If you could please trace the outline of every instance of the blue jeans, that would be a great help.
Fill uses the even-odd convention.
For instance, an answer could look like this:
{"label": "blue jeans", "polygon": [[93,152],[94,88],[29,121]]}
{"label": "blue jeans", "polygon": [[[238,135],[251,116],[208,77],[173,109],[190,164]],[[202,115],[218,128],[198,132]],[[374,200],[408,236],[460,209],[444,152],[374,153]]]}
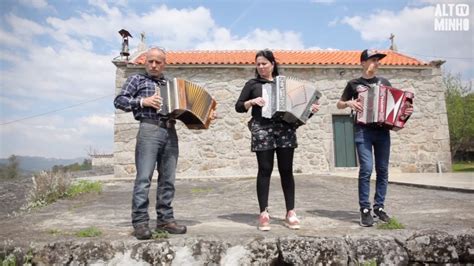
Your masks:
{"label": "blue jeans", "polygon": [[382,128],[377,128],[355,125],[355,142],[360,166],[358,182],[359,204],[361,209],[370,208],[369,193],[370,195],[370,179],[373,167],[373,154],[375,158],[376,182],[376,189],[374,199],[374,208],[382,207],[383,209],[388,183],[388,170],[390,151],[390,133],[388,129]]}
{"label": "blue jeans", "polygon": [[158,175],[156,201],[157,225],[161,225],[174,221],[173,209],[171,205],[175,191],[174,182],[175,184],[176,169],[179,152],[177,135],[175,128],[164,128],[154,124],[141,122],[137,136],[135,152],[135,161],[137,172],[134,186],[132,204],[132,224],[135,226],[142,223],[148,223],[149,219],[148,210],[149,201],[148,196],[152,178],[155,168],[158,170]]}

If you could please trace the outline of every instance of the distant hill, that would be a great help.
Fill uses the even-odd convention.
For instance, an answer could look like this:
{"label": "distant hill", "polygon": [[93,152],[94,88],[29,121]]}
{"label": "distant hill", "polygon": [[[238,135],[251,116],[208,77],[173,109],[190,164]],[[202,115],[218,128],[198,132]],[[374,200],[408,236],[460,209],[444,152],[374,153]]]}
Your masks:
{"label": "distant hill", "polygon": [[[55,165],[68,165],[72,164],[77,163],[81,164],[86,158],[83,157],[71,159],[64,159],[50,158],[31,156],[17,156],[19,163],[19,167],[21,171],[26,173],[39,171],[44,170],[49,170]],[[8,158],[0,158],[0,165],[8,164]]]}

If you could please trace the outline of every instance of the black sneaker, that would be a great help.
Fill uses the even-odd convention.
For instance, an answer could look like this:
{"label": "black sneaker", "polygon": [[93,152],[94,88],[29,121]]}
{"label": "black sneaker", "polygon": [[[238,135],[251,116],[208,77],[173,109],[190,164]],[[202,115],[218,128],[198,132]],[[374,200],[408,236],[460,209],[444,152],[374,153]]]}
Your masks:
{"label": "black sneaker", "polygon": [[151,238],[152,236],[152,232],[151,232],[147,223],[141,223],[143,224],[139,224],[134,227],[134,236],[139,240],[146,240]]}
{"label": "black sneaker", "polygon": [[380,220],[384,222],[389,222],[390,218],[387,214],[382,207],[378,207],[374,208],[374,213],[376,217]]}
{"label": "black sneaker", "polygon": [[369,227],[373,225],[374,221],[372,216],[371,215],[371,209],[365,208],[363,209],[361,209],[360,213],[361,211],[360,225],[364,227]]}

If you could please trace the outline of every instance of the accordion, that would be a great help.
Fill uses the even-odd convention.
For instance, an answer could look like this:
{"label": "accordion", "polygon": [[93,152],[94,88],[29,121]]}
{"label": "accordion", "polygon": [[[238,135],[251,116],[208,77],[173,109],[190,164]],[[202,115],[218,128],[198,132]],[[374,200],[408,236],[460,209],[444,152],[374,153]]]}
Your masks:
{"label": "accordion", "polygon": [[168,81],[166,85],[157,87],[156,91],[162,98],[162,107],[157,112],[163,115],[180,120],[190,129],[208,129],[211,121],[210,117],[217,104],[210,94],[202,87],[186,80],[175,78]]}
{"label": "accordion", "polygon": [[384,84],[375,84],[377,85],[363,86],[357,86],[358,96],[358,101],[363,105],[363,111],[357,113],[356,122],[359,124],[365,124],[376,123],[382,125],[387,128],[396,131],[402,129],[409,117],[409,116],[404,115],[406,109],[408,105],[407,103],[413,104],[414,93],[383,85]]}
{"label": "accordion", "polygon": [[311,114],[311,105],[317,101],[321,96],[321,94],[314,85],[308,82],[290,77],[282,76],[277,76],[274,83],[267,83],[262,86],[262,97],[265,101],[265,104],[262,108],[262,117],[267,118],[279,118],[289,123],[299,126],[305,124]]}

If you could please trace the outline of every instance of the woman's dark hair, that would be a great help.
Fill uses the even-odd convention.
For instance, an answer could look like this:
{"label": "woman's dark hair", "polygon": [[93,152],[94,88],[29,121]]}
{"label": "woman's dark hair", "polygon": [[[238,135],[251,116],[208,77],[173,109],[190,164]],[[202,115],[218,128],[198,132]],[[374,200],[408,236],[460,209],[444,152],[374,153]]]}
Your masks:
{"label": "woman's dark hair", "polygon": [[[255,57],[255,62],[258,56],[259,57],[261,56],[265,58],[270,61],[273,65],[274,66],[273,68],[272,77],[275,77],[279,75],[278,66],[278,65],[275,59],[274,55],[272,51],[268,49],[266,49],[258,51]],[[257,69],[255,69],[255,74],[257,78],[261,78],[259,74]]]}

